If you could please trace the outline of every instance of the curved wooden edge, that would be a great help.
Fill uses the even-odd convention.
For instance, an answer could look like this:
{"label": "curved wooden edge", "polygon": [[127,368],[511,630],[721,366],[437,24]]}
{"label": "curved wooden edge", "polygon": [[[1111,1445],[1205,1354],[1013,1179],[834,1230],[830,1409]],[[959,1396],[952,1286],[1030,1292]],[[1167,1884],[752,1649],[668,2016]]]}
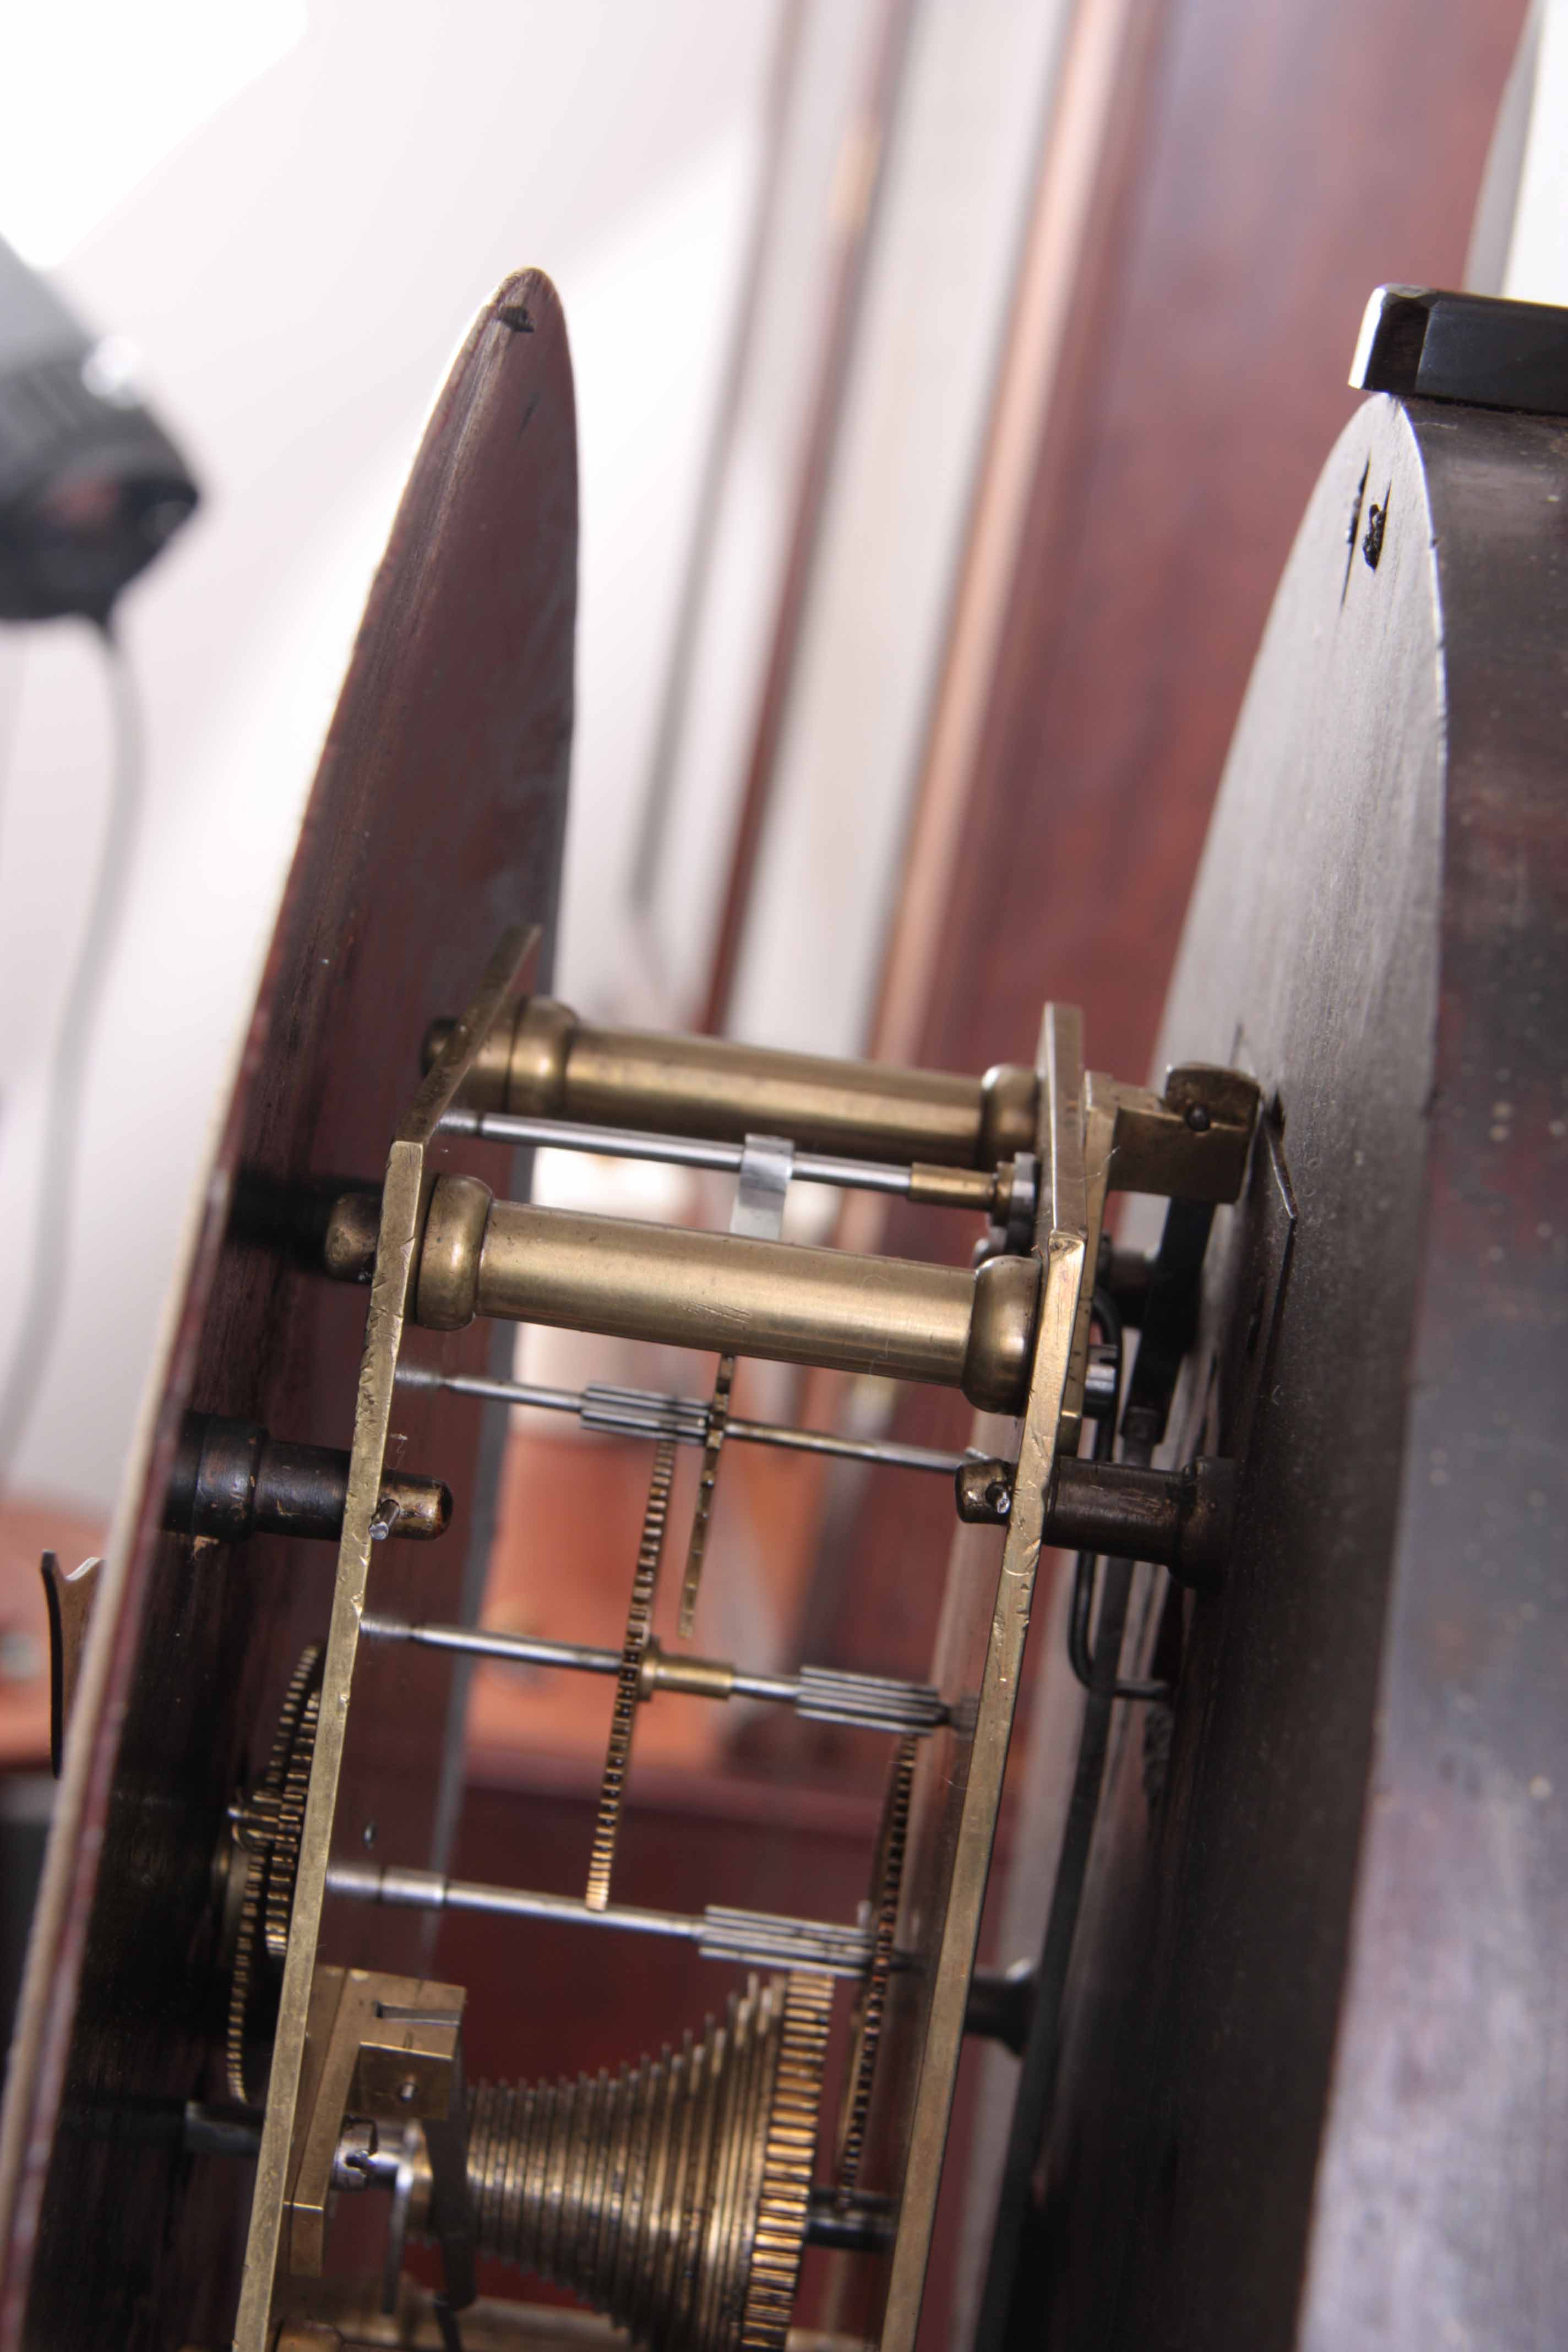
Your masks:
{"label": "curved wooden edge", "polygon": [[[210,1161],[193,1196],[168,1307],[110,1533],[35,1914],[0,2125],[0,2345],[19,2343],[114,1781],[161,1537],[160,1514],[184,1412],[215,1345],[215,1300],[240,1174],[265,1091],[318,1037],[300,1044],[301,999],[322,924],[345,940],[375,914],[375,851],[329,877],[343,903],[322,909],[322,876],[353,830],[355,761],[381,794],[410,788],[381,712],[402,694],[432,637],[431,593],[447,589],[448,623],[453,559],[431,561],[454,517],[485,508],[487,468],[520,435],[515,418],[499,414],[518,377],[527,377],[521,429],[547,397],[555,510],[521,519],[538,526],[520,559],[543,572],[542,612],[491,679],[500,728],[532,656],[535,691],[555,706],[536,716],[541,744],[518,750],[528,713],[492,757],[497,774],[469,777],[479,793],[533,759],[532,778],[557,817],[543,851],[549,904],[536,910],[552,922],[570,740],[576,545],[575,439],[570,361],[558,293],[541,270],[510,275],[476,317],[432,405],[364,610],[306,811],[250,1018],[234,1056],[227,1104]],[[312,1111],[299,1108],[299,1166],[310,1161]],[[503,468],[503,488],[528,487],[527,467]],[[482,842],[470,856],[477,886],[489,877]],[[499,499],[492,524],[509,520]]]}

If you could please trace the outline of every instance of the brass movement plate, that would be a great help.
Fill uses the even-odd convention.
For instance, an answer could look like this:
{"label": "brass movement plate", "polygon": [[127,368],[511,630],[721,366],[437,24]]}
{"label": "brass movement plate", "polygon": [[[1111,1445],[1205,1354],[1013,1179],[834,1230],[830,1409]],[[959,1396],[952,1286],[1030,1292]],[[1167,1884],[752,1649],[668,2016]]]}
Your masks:
{"label": "brass movement plate", "polygon": [[968,1998],[992,1855],[1053,1470],[1065,1418],[1072,1415],[1071,1375],[1086,1274],[1096,1245],[1104,1173],[1091,1193],[1085,1165],[1086,1089],[1079,1015],[1074,1008],[1047,1005],[1041,1032],[1038,1150],[1044,1180],[1035,1240],[1045,1283],[1028,1398],[1017,1432],[1016,1490],[1005,1539],[973,1527],[958,1531],[950,1567],[931,1676],[951,1708],[951,1723],[921,1744],[897,1944],[907,1963],[894,1977],[871,2123],[866,2189],[902,2190],[896,2239],[885,2266],[879,2333],[882,2352],[914,2352]]}
{"label": "brass movement plate", "polygon": [[409,1305],[422,1204],[439,1122],[508,1002],[528,990],[540,952],[541,929],[530,925],[505,932],[472,999],[426,1077],[389,1150],[356,1404],[348,1490],[322,1681],[321,1701],[234,2341],[235,2352],[269,2352],[286,2204],[291,2173],[299,2159],[300,2089],[341,1770],[372,1554],[372,1527],[384,1474],[397,1367]]}

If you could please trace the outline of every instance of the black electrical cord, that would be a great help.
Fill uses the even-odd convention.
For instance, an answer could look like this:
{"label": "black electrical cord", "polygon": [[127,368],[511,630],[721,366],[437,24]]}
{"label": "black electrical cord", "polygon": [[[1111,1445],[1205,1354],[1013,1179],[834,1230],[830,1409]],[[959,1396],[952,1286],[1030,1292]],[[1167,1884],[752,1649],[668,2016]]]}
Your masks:
{"label": "black electrical cord", "polygon": [[68,1275],[73,1197],[78,1171],[82,1113],[92,1044],[123,913],[144,784],[141,717],[124,650],[107,618],[101,625],[115,735],[108,808],[81,941],[65,1003],[46,1099],[37,1212],[22,1311],[0,1393],[0,1495],[9,1488],[16,1453],[39,1391],[58,1322]]}

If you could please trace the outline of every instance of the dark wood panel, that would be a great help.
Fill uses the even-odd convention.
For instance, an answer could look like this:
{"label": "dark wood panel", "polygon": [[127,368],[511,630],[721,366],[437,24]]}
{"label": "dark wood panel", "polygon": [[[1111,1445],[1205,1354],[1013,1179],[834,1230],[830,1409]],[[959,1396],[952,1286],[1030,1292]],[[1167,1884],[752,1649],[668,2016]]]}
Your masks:
{"label": "dark wood panel", "polygon": [[[172,1452],[186,1404],[257,1421],[289,1437],[346,1445],[351,1433],[366,1297],[311,1273],[302,1213],[345,1175],[379,1179],[391,1134],[417,1085],[420,1041],[428,1020],[464,1003],[504,921],[554,919],[571,729],[576,530],[575,424],[564,327],[549,281],[525,272],[481,314],[434,410],[375,582],[324,751],[203,1210],[142,1482],[93,1637],[104,1680],[83,1693],[84,1723],[68,1766],[7,2114],[7,2242],[2,2338],[60,2352],[110,2341],[137,2348],[227,2339],[244,2176],[137,2137],[154,2104],[217,2094],[223,1997],[209,1872],[237,1781],[258,1767],[293,1657],[327,1628],[335,1549],[259,1538],[231,1551],[163,1537],[158,1526]],[[406,1854],[426,1853],[441,1832],[449,1676],[374,1653],[363,1662],[362,1702],[396,1738],[350,1735],[341,1811],[357,1837],[374,1818]],[[393,1459],[447,1476],[457,1496],[458,1524],[437,1547],[380,1546],[370,1589],[373,1606],[456,1612],[488,1507],[479,1422],[470,1410],[426,1391],[400,1400]],[[404,1965],[417,1941],[360,1920],[327,1955]],[[482,1366],[489,1339],[481,1328],[446,1343],[452,1363]]]}
{"label": "dark wood panel", "polygon": [[1568,2298],[1568,2139],[1562,2089],[1568,2069],[1568,1831],[1562,1801],[1568,1787],[1568,1442],[1563,1432],[1568,1280],[1562,1213],[1568,1191],[1568,769],[1562,719],[1568,690],[1568,563],[1559,516],[1568,497],[1568,432],[1557,422],[1472,413],[1456,434],[1450,414],[1415,403],[1411,416],[1426,463],[1444,638],[1448,768],[1439,994],[1425,1178],[1415,1220],[1423,1252],[1406,1387],[1408,1412],[1364,1833],[1300,2340],[1312,2350],[1374,2344],[1409,2352],[1444,2339],[1540,2352],[1560,2342]]}
{"label": "dark wood panel", "polygon": [[1363,300],[1377,281],[1457,282],[1495,109],[1523,11],[1511,4],[1433,11],[1416,0],[1170,0],[1139,136],[1122,163],[1130,186],[1102,192],[1125,224],[1080,305],[1084,358],[1044,442],[936,976],[925,1058],[957,1068],[1026,1055],[1046,994],[1084,1003],[1091,1059],[1130,1076],[1144,1070],[1218,776],[1273,590],[1322,458],[1355,402],[1343,383]]}
{"label": "dark wood panel", "polygon": [[[1269,1169],[1217,1234],[1202,1340],[1177,1442],[1239,1453],[1245,1468],[1237,1543],[1224,1592],[1190,1604],[1174,1713],[1124,1710],[1054,2053],[1053,2095],[1012,2304],[1014,2344],[1334,2349],[1468,2342],[1531,2352],[1556,2344],[1568,2282],[1558,2216],[1568,2189],[1558,2085],[1568,2057],[1568,2008],[1556,1956],[1568,1927],[1568,1853],[1552,1802],[1567,1768],[1561,1332],[1568,1313],[1559,1224],[1568,883],[1561,724],[1568,583],[1556,514],[1568,492],[1568,432],[1551,421],[1376,401],[1353,421],[1328,467],[1279,598],[1235,746],[1163,1030],[1208,1057],[1240,1053],[1262,1081],[1297,1210],[1287,1292],[1259,1361],[1226,1338],[1247,1326]],[[1375,566],[1345,543],[1374,478],[1388,521]],[[1046,1661],[1047,1694],[1071,1690],[1058,1657]],[[1010,2067],[992,2061],[994,2100],[1006,2100]]]}
{"label": "dark wood panel", "polygon": [[[1217,782],[1268,608],[1320,465],[1355,402],[1343,383],[1364,296],[1381,279],[1457,283],[1493,117],[1524,12],[1520,1],[1436,11],[1405,0],[1146,0],[1130,11],[1126,73],[1085,236],[1072,333],[1029,494],[1020,556],[969,790],[967,824],[933,942],[929,1008],[916,1057],[956,1069],[1026,1055],[1047,995],[1083,1004],[1090,1061],[1131,1076],[1144,1073]],[[940,1589],[948,1530],[889,1478],[826,1545],[816,1605],[816,1648],[865,1662]],[[881,1244],[900,1254],[953,1256],[968,1244],[952,1222],[898,1210]],[[934,1439],[932,1401],[910,1397],[897,1432]],[[949,2315],[928,2297],[926,2342],[944,2341]],[[987,1919],[996,1939],[1006,1873],[1000,1872]],[[994,2074],[980,2105],[1003,2095]]]}
{"label": "dark wood panel", "polygon": [[[1240,698],[1279,576],[1321,460],[1355,403],[1344,382],[1362,307],[1376,281],[1457,283],[1493,118],[1524,11],[1515,1],[1437,11],[1401,0],[1140,0],[1126,44],[1129,73],[1085,235],[1072,344],[1043,437],[969,794],[969,818],[933,946],[928,1011],[915,1059],[959,1070],[1029,1055],[1044,999],[1081,1003],[1091,1065],[1136,1077],[1148,1065],[1178,935]],[[891,1600],[940,1590],[947,1534],[886,1480],[827,1550],[820,1581],[817,1643],[858,1659],[875,1654]],[[897,1208],[882,1246],[932,1258],[968,1249],[957,1221]],[[931,1437],[932,1406],[910,1396],[898,1431]]]}
{"label": "dark wood panel", "polygon": [[[1191,1606],[1174,1713],[1122,1710],[1055,2047],[1043,2205],[1027,2219],[1013,2308],[1016,2342],[1071,2347],[1091,2329],[1106,2343],[1282,2349],[1294,2342],[1319,2138],[1342,1982],[1395,1515],[1437,980],[1436,905],[1443,838],[1442,690],[1420,462],[1407,434],[1385,418],[1352,432],[1329,469],[1273,621],[1241,726],[1168,1017],[1205,1059],[1242,1057],[1280,1108],[1283,1150],[1300,1214],[1287,1293],[1247,1456],[1240,1530],[1224,1594]],[[1210,1245],[1208,1318],[1172,1433],[1179,1446],[1237,1451],[1248,1389],[1214,1382],[1267,1194],[1254,1188]],[[1376,573],[1359,561],[1346,589],[1346,526],[1369,456],[1395,513]],[[1170,1745],[1170,1775],[1148,1769],[1143,1739],[1152,1729]],[[1060,1658],[1044,1660],[1047,1695],[1072,1687]]]}

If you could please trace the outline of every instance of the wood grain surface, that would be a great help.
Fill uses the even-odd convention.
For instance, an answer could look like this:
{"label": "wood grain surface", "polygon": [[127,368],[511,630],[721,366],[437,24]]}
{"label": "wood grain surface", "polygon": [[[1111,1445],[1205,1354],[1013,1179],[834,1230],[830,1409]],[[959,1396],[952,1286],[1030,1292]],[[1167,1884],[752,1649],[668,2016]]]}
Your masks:
{"label": "wood grain surface", "polygon": [[[1239,725],[1166,1013],[1165,1045],[1244,1063],[1262,1083],[1275,1145],[1213,1244],[1204,1328],[1173,1426],[1173,1449],[1234,1452],[1245,1464],[1237,1536],[1224,1593],[1185,1604],[1174,1708],[1123,1707],[1052,2059],[1050,2116],[1013,2294],[1011,2345],[1418,2352],[1447,2344],[1548,2352],[1568,2304],[1568,2148],[1558,2087],[1568,2062],[1568,1996],[1557,1958],[1568,1925],[1567,1457],[1562,1412],[1568,1276],[1560,1228],[1568,1160],[1568,855],[1561,714],[1568,687],[1568,428],[1546,419],[1376,400],[1352,422],[1327,467],[1281,590]],[[1272,1168],[1283,1172],[1296,1207],[1284,1291],[1261,1279]],[[984,2238],[996,2176],[984,2134],[972,2193]],[[1071,1700],[1067,1665],[1047,1657],[1041,1723]],[[986,2119],[1005,2109],[1012,2062],[992,2059]],[[1011,1890],[1009,1934],[1026,1934],[1024,1879]],[[1131,1671],[1147,1673],[1158,1610]]]}
{"label": "wood grain surface", "polygon": [[[1037,448],[999,644],[986,680],[957,853],[916,884],[929,903],[923,1015],[902,1004],[898,1051],[937,1066],[974,1069],[1026,1055],[1047,995],[1082,1004],[1090,1063],[1135,1077],[1148,1072],[1184,911],[1247,676],[1284,562],[1321,462],[1356,402],[1343,384],[1364,296],[1377,281],[1458,283],[1492,122],[1524,14],[1522,0],[1437,11],[1404,0],[1135,0],[1127,11],[1124,70],[1083,236],[1068,348]],[[836,1483],[810,1606],[814,1653],[870,1667],[897,1648],[903,1671],[921,1672],[945,1565],[949,1534],[891,1473]],[[972,2107],[960,2101],[922,2341],[966,2343],[975,2252],[961,2246]],[[896,1208],[872,1246],[931,1257],[968,1249],[957,1223]],[[902,1399],[892,1433],[932,1445],[963,1443],[963,1414],[932,1391]],[[1027,1669],[1025,1717],[1049,1703],[1036,1685],[1060,1627],[1042,1605]],[[1020,1957],[1005,1937],[1005,1870],[996,1872],[984,1934],[992,1960]],[[803,1735],[768,1726],[781,1747]]]}
{"label": "wood grain surface", "polygon": [[[433,410],[374,587],[328,739],[192,1245],[189,1275],[100,1615],[43,1895],[7,2107],[3,2340],[63,2351],[107,2343],[143,2348],[226,2340],[247,2178],[230,2162],[185,2159],[166,2129],[171,2105],[213,2095],[224,1998],[210,1873],[236,1784],[258,1769],[293,1658],[328,1622],[334,1548],[258,1538],[233,1550],[163,1537],[158,1526],[173,1447],[185,1406],[259,1421],[288,1438],[348,1444],[367,1295],[324,1281],[309,1265],[322,1203],[345,1177],[379,1180],[392,1130],[416,1090],[426,1024],[465,1002],[506,921],[554,919],[571,736],[576,546],[576,479],[572,376],[558,300],[546,278],[530,271],[508,281],[478,320]],[[366,1658],[339,1812],[344,1833],[399,1858],[426,1860],[447,1833],[458,1791],[447,1667],[385,1652]],[[399,1400],[395,1458],[447,1479],[458,1499],[455,1526],[437,1547],[381,1546],[371,1587],[374,1606],[457,1614],[487,1554],[493,1471],[472,1409],[426,1391]],[[382,1966],[412,1965],[421,1942],[358,1918],[328,1924],[326,1957],[358,1961],[370,1934]],[[442,1346],[421,1335],[424,1359],[481,1369],[490,1342],[482,1326]]]}
{"label": "wood grain surface", "polygon": [[[1085,230],[1069,350],[1036,456],[1017,558],[965,795],[963,837],[931,896],[923,1017],[900,1013],[900,1051],[931,1066],[979,1070],[998,1058],[1026,1059],[1047,996],[1082,1005],[1090,1066],[1138,1078],[1148,1071],[1185,907],[1247,678],[1284,562],[1321,462],[1356,402],[1344,382],[1365,294],[1380,280],[1457,284],[1496,107],[1519,33],[1522,4],[1434,10],[1403,0],[1140,0],[1128,12],[1127,73]],[[811,1608],[814,1651],[869,1667],[900,1644],[903,1671],[919,1671],[945,1567],[948,1533],[891,1473],[835,1481]],[[930,1258],[968,1254],[966,1223],[896,1206],[867,1246]],[[963,1444],[963,1408],[941,1394],[910,1392],[891,1433],[931,1445]]]}

